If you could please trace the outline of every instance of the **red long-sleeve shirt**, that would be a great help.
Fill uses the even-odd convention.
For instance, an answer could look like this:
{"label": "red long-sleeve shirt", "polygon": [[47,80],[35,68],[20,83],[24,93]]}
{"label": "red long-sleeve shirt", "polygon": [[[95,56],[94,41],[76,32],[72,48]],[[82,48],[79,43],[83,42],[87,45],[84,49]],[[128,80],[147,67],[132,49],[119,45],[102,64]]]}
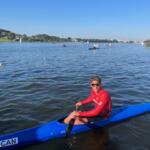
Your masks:
{"label": "red long-sleeve shirt", "polygon": [[92,89],[91,94],[86,100],[81,101],[82,105],[87,104],[93,102],[94,102],[95,105],[94,109],[87,111],[83,111],[79,112],[79,117],[95,117],[101,115],[104,117],[108,117],[110,113],[112,108],[112,104],[111,99],[109,93],[102,88],[101,88],[98,93],[95,93]]}

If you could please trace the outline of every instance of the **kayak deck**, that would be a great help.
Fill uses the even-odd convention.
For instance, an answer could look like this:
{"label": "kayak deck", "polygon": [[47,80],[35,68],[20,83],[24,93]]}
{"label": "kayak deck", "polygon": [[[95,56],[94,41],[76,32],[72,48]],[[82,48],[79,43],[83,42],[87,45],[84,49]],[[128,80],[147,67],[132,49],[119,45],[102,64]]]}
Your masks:
{"label": "kayak deck", "polygon": [[[60,120],[55,120],[35,127],[26,129],[13,133],[0,136],[0,149],[10,149],[27,146],[33,144],[46,141],[52,139],[60,138],[65,137],[67,125],[61,122],[62,118],[58,119]],[[132,118],[139,115],[143,114],[147,112],[150,112],[150,103],[145,103],[143,104],[137,104],[113,109],[113,110],[110,117],[107,119],[103,119],[99,121],[93,122],[87,124],[81,125],[74,125],[71,134],[75,134],[88,131],[94,128],[104,127],[105,126],[115,123],[120,122],[127,119]]]}

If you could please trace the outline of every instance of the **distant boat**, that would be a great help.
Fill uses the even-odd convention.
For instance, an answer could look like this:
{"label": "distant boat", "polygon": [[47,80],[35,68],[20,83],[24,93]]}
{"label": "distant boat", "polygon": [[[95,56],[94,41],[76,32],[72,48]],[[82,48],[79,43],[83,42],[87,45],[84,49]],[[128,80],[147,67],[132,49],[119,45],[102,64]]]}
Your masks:
{"label": "distant boat", "polygon": [[113,44],[109,43],[109,47],[113,46],[111,45]]}
{"label": "distant boat", "polygon": [[66,47],[66,45],[64,44],[61,46]]}
{"label": "distant boat", "polygon": [[145,43],[143,42],[141,42],[141,44],[143,47]]}
{"label": "distant boat", "polygon": [[99,49],[99,44],[93,44],[93,47],[89,48],[89,50],[94,50]]}
{"label": "distant boat", "polygon": [[20,45],[22,42],[22,38],[19,39]]}

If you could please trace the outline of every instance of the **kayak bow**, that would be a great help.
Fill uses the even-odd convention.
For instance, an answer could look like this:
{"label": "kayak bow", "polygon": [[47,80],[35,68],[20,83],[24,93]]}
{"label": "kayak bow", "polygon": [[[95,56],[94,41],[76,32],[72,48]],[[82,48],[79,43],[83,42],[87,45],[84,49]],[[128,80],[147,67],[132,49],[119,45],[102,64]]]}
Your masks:
{"label": "kayak bow", "polygon": [[[33,144],[46,141],[52,139],[61,138],[66,136],[66,131],[67,125],[61,122],[62,119],[63,121],[63,118],[60,118],[60,119],[49,122],[45,124],[40,125],[35,127],[26,129],[13,133],[0,136],[0,149],[4,149],[6,150],[10,149],[14,149],[27,146]],[[139,115],[143,114],[147,112],[150,112],[150,103],[145,103],[143,104],[137,104],[113,109],[111,116],[107,119],[101,120],[102,121],[93,122],[83,125],[74,125],[74,127],[72,129],[71,134],[74,134],[88,131],[94,128],[104,127],[105,126],[115,123],[120,122],[127,119],[132,118]]]}

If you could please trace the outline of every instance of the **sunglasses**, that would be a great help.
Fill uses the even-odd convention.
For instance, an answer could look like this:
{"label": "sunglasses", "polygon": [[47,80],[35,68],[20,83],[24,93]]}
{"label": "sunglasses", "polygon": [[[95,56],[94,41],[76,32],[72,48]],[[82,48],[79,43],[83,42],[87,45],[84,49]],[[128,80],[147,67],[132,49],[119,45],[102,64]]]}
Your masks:
{"label": "sunglasses", "polygon": [[101,84],[90,84],[93,86],[99,86]]}

